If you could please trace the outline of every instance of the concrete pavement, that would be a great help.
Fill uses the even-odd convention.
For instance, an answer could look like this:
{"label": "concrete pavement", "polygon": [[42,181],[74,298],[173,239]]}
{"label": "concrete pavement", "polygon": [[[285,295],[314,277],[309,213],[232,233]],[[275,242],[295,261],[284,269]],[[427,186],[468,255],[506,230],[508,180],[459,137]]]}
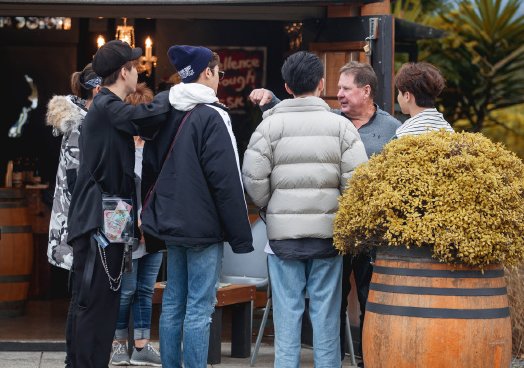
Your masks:
{"label": "concrete pavement", "polygon": [[[65,352],[8,352],[0,351],[0,368],[55,368],[64,367]],[[250,358],[241,359],[229,357],[231,349],[230,343],[222,343],[222,350],[221,364],[215,365],[208,365],[208,368],[231,368],[250,367]],[[273,368],[274,352],[274,346],[269,344],[261,344],[255,366],[255,368]],[[313,357],[313,350],[304,346],[301,351],[301,362],[300,366],[303,368],[314,368]],[[350,365],[349,357],[345,357],[342,366],[344,368],[357,367]],[[116,367],[111,365],[110,368]]]}
{"label": "concrete pavement", "polygon": [[[0,351],[0,368],[59,368],[64,366],[64,352],[8,352]],[[208,368],[249,368],[250,358],[240,359],[227,356],[230,351],[230,343],[222,343],[222,360],[221,364],[215,365],[208,365]],[[254,368],[273,368],[274,349],[272,345],[261,345],[256,363]],[[313,368],[313,350],[309,348],[302,348],[301,355],[301,368]],[[524,359],[512,359],[511,368],[524,368]],[[349,364],[349,357],[346,357],[342,365],[343,368],[353,368],[357,367]],[[116,366],[109,365],[110,368],[116,368]]]}

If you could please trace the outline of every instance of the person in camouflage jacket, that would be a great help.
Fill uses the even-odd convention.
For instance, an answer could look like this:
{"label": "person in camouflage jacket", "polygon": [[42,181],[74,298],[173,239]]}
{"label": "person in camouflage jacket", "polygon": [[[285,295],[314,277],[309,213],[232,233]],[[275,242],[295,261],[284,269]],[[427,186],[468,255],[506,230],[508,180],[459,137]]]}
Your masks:
{"label": "person in camouflage jacket", "polygon": [[90,64],[81,72],[77,72],[72,75],[71,85],[74,94],[66,96],[53,96],[48,105],[48,110],[46,116],[46,123],[53,127],[53,136],[63,135],[56,179],[56,183],[49,230],[49,238],[47,255],[50,263],[67,270],[71,269],[73,262],[72,247],[67,244],[68,224],[68,217],[69,206],[79,164],[79,150],[78,141],[82,123],[92,100],[100,88],[100,78],[92,71]]}
{"label": "person in camouflage jacket", "polygon": [[[68,229],[68,212],[79,165],[79,139],[83,120],[94,97],[100,89],[101,79],[94,72],[89,63],[82,72],[75,72],[71,77],[71,86],[73,94],[66,96],[54,96],[48,104],[48,110],[46,116],[46,123],[53,127],[53,136],[63,135],[56,179],[56,184],[49,228],[49,238],[47,255],[50,263],[56,266],[69,270],[71,276],[73,261],[73,254],[72,247],[67,243]],[[71,368],[70,353],[72,327],[72,311],[77,298],[74,292],[71,299],[66,326],[66,368]]]}

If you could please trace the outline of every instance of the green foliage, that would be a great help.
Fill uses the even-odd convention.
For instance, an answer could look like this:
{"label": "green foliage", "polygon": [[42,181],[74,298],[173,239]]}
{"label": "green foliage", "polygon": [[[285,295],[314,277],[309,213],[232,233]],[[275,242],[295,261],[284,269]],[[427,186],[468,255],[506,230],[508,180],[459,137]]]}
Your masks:
{"label": "green foliage", "polygon": [[439,260],[452,264],[463,263],[482,267],[492,263],[514,266],[520,264],[524,257],[524,164],[515,154],[508,151],[500,144],[496,144],[478,133],[450,133],[439,131],[415,136],[409,135],[389,143],[379,155],[375,155],[366,163],[356,169],[347,189],[340,198],[334,226],[334,244],[340,251],[355,254],[377,245],[396,246],[430,246]]}
{"label": "green foliage", "polygon": [[[401,18],[411,21],[415,21],[420,23],[419,19],[419,15],[424,14],[431,14],[436,13],[449,8],[450,4],[450,0],[391,0],[392,13],[397,17],[402,14]],[[405,14],[412,13],[414,9],[419,14],[411,16]]]}
{"label": "green foliage", "polygon": [[519,7],[524,6],[522,0],[509,0],[503,5],[501,0],[473,0],[474,7],[467,2],[458,3],[458,8],[427,24],[434,27],[446,30],[449,35],[437,41],[424,41],[420,58],[438,66],[446,79],[448,88],[444,90],[441,96],[439,108],[452,125],[458,120],[466,119],[468,124],[462,128],[471,131],[480,132],[486,123],[490,123],[493,111],[524,102],[524,27],[524,16],[518,16]]}
{"label": "green foliage", "polygon": [[429,18],[426,16],[424,16],[422,4],[420,1],[414,0],[398,0],[391,3],[392,9],[392,14],[397,18],[403,19],[409,21],[416,22],[421,24],[425,24],[425,21]]}
{"label": "green foliage", "polygon": [[[522,159],[524,159],[524,103],[506,108],[497,110],[491,112],[489,118],[485,123],[481,132],[483,134],[495,142],[500,142],[504,144],[508,150],[514,152]],[[461,121],[457,121],[454,126],[456,130],[466,130],[470,125],[468,121],[463,120]]]}

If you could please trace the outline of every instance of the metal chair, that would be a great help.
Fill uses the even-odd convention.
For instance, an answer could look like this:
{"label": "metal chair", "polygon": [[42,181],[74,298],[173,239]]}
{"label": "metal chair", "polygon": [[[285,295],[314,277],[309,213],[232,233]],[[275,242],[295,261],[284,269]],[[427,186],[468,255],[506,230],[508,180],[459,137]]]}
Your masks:
{"label": "metal chair", "polygon": [[[246,254],[234,254],[229,245],[225,243],[224,250],[224,254],[220,278],[220,282],[224,283],[253,285],[258,289],[268,287],[269,281],[267,265],[267,254],[264,250],[267,240],[266,228],[265,224],[261,219],[257,219],[252,225],[251,229],[253,238],[253,243],[254,251]],[[253,321],[253,304],[252,302],[251,313],[251,330]]]}
{"label": "metal chair", "polygon": [[345,342],[346,340],[346,350],[348,350],[350,354],[350,359],[351,365],[355,366],[356,364],[354,352],[354,348],[350,328],[349,318],[346,310],[346,326],[345,331],[346,337]]}
{"label": "metal chair", "polygon": [[[267,302],[265,307],[263,316],[257,337],[257,338],[249,366],[253,367],[255,364],[263,334],[268,317],[269,313],[272,308],[272,298],[271,285],[269,275],[269,271],[268,273],[267,296]],[[266,263],[266,271],[267,269],[267,261]]]}
{"label": "metal chair", "polygon": [[224,254],[220,279],[221,283],[242,284],[255,285],[258,289],[268,285],[267,255],[264,251],[267,240],[266,228],[265,224],[261,219],[257,219],[252,225],[251,230],[252,230],[254,251],[246,254],[234,254],[229,245],[224,245]]}

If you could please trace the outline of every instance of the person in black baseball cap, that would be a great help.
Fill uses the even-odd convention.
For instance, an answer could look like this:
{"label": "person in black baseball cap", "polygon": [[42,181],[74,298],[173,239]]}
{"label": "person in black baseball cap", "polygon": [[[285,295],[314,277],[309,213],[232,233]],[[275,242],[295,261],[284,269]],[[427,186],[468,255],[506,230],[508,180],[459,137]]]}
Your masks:
{"label": "person in black baseball cap", "polygon": [[[131,199],[133,204],[131,210],[137,220],[137,203],[134,175],[135,152],[133,140],[139,127],[152,127],[165,123],[170,108],[167,93],[161,94],[150,103],[133,106],[124,102],[125,98],[136,90],[138,58],[142,51],[120,41],[111,41],[102,46],[95,55],[92,65],[94,70],[102,79],[102,88],[94,99],[84,121],[79,141],[80,161],[77,180],[72,195],[69,210],[69,231],[67,242],[73,247],[74,291],[77,297],[72,313],[73,322],[70,354],[71,366],[78,368],[95,368],[108,366],[120,303],[120,285],[123,268],[124,243],[111,243],[104,248],[93,236],[103,227],[104,212],[102,204],[103,195]],[[137,237],[140,233],[134,220],[134,233]],[[141,119],[133,125],[132,119]]]}
{"label": "person in black baseball cap", "polygon": [[127,42],[125,42],[118,40],[112,40],[103,45],[96,53],[92,63],[93,69],[98,76],[104,78],[112,74],[124,66],[129,61],[137,60],[142,54],[142,49],[138,47],[133,49]]}

